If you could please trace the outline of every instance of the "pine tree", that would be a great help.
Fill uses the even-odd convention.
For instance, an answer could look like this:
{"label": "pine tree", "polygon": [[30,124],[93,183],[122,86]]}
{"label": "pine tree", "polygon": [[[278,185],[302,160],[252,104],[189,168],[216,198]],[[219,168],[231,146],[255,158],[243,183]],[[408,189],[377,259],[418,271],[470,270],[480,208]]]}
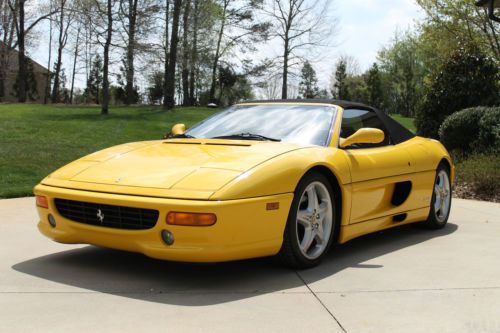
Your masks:
{"label": "pine tree", "polygon": [[161,104],[161,103],[163,96],[164,89],[163,84],[164,73],[157,71],[159,72],[155,72],[149,76],[149,86],[147,89],[149,102],[152,104]]}
{"label": "pine tree", "polygon": [[342,59],[338,63],[336,67],[335,78],[335,82],[333,87],[332,94],[336,99],[346,100],[350,100],[350,94],[346,83],[347,79],[347,65],[346,61]]}
{"label": "pine tree", "polygon": [[91,68],[87,82],[87,88],[85,89],[85,93],[86,97],[90,99],[97,104],[101,102],[99,97],[102,86],[103,80],[102,69],[103,71],[103,65],[102,60],[99,54],[97,54],[92,64]]}
{"label": "pine tree", "polygon": [[319,96],[319,89],[317,85],[318,80],[317,79],[316,73],[314,69],[308,61],[306,61],[303,66],[301,73],[301,81],[299,85],[299,93],[301,98],[307,99],[318,98]]}
{"label": "pine tree", "polygon": [[377,108],[382,108],[383,104],[383,97],[382,82],[378,65],[374,63],[367,73],[366,78],[366,83],[368,92],[369,104]]}

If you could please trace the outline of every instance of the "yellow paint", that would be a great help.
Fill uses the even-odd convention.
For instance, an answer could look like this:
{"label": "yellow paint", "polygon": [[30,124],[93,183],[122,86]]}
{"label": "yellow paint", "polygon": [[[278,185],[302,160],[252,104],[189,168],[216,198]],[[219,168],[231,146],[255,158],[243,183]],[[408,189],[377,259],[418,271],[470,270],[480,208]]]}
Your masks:
{"label": "yellow paint", "polygon": [[171,131],[173,135],[179,135],[183,134],[186,130],[186,128],[185,124],[177,124],[173,126]]}
{"label": "yellow paint", "polygon": [[340,143],[339,148],[345,148],[351,145],[359,143],[374,143],[374,144],[382,142],[384,139],[384,133],[382,130],[374,128],[361,128],[353,134],[347,138],[343,139],[343,138],[340,139]]}
{"label": "yellow paint", "polygon": [[[342,200],[339,243],[370,232],[426,219],[429,211],[436,168],[443,158],[450,163],[453,178],[454,170],[450,156],[438,141],[416,137],[400,145],[361,149],[338,149],[342,108],[337,107],[338,112],[332,129],[331,141],[328,147],[310,146],[275,142],[211,139],[174,139],[124,144],[86,156],[54,172],[34,188],[35,194],[47,196],[50,208],[37,208],[40,218],[39,229],[46,236],[62,243],[84,243],[142,253],[159,259],[201,262],[213,262],[249,258],[276,254],[280,249],[284,231],[295,188],[304,174],[313,168],[328,170],[340,186]],[[156,209],[161,213],[154,229],[134,231],[85,225],[65,219],[58,214],[52,201],[59,198],[124,206]],[[193,227],[166,224],[166,217],[169,211],[217,214],[217,223],[208,227]],[[390,204],[395,182],[411,181],[413,185],[411,195],[402,205],[395,207]],[[159,235],[164,228],[174,233],[175,243],[171,246],[165,245]],[[394,223],[392,216],[406,212],[408,217],[403,223]],[[57,228],[50,227],[47,219],[49,212],[56,217]],[[267,210],[268,203],[278,203],[279,209]],[[372,141],[379,134],[368,133]]]}
{"label": "yellow paint", "polygon": [[[62,243],[83,243],[123,250],[137,252],[159,259],[198,262],[225,261],[277,254],[281,245],[284,225],[281,221],[286,220],[288,212],[285,208],[290,206],[293,194],[285,194],[257,198],[223,201],[200,201],[131,196],[57,188],[39,184],[35,189],[35,194],[48,196],[49,202],[49,210],[37,207],[40,218],[38,228],[45,236]],[[134,231],[92,226],[70,221],[57,214],[53,201],[55,197],[88,202],[105,202],[112,205],[146,208],[159,210],[160,214],[157,224],[153,229]],[[215,213],[218,221],[211,227],[200,227],[168,225],[165,218],[170,211],[201,213]],[[161,239],[160,233],[164,228],[174,233],[175,243],[171,246],[166,246]],[[266,202],[278,202],[283,209],[267,211]],[[57,227],[53,228],[48,224],[48,212],[55,216]]]}

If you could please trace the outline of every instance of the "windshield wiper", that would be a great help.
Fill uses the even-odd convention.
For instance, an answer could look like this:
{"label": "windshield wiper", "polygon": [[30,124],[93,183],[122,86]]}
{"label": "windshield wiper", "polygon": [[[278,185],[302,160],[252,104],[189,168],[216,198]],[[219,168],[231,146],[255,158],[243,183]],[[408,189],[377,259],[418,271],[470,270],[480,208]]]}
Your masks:
{"label": "windshield wiper", "polygon": [[164,136],[164,139],[179,138],[197,138],[193,136],[188,134],[182,133],[184,134],[175,134],[177,135],[169,134]]}
{"label": "windshield wiper", "polygon": [[214,139],[236,139],[249,140],[270,141],[280,142],[281,140],[280,139],[272,138],[257,134],[250,133],[246,132],[246,133],[233,134],[224,136],[218,136],[211,138]]}

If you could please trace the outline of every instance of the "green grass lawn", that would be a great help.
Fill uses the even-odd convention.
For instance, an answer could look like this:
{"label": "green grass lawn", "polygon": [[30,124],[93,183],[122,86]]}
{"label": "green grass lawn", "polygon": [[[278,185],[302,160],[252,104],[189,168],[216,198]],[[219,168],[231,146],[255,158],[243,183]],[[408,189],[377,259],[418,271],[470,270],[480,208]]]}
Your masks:
{"label": "green grass lawn", "polygon": [[398,121],[400,123],[407,128],[413,132],[416,133],[416,129],[414,121],[414,118],[404,117],[400,115],[391,114],[391,117]]}
{"label": "green grass lawn", "polygon": [[[44,177],[59,167],[86,154],[114,145],[128,142],[160,139],[164,133],[168,132],[175,123],[184,123],[189,126],[218,111],[214,109],[202,108],[179,108],[168,113],[157,107],[111,107],[109,116],[101,116],[99,107],[82,107],[23,104],[0,104],[0,198],[14,197],[31,195],[33,186]],[[397,120],[414,130],[413,119],[395,116]]]}
{"label": "green grass lawn", "polygon": [[168,113],[157,107],[121,107],[111,108],[109,116],[101,116],[99,107],[69,107],[63,106],[4,104],[0,106],[0,198],[31,195],[33,186],[52,171],[69,162],[92,152],[117,144],[136,141],[160,139],[175,123],[184,123],[189,126],[218,111],[213,109],[203,108],[180,108]]}

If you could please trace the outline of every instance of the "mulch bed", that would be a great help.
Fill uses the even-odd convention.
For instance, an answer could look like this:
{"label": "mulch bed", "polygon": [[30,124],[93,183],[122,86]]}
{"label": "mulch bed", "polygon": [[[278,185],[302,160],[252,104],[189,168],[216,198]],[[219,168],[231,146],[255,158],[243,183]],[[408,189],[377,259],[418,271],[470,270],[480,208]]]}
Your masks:
{"label": "mulch bed", "polygon": [[500,203],[500,189],[493,195],[487,195],[483,193],[476,193],[471,185],[464,182],[457,182],[454,187],[453,191],[454,197],[465,199],[469,199],[476,200],[493,202]]}

